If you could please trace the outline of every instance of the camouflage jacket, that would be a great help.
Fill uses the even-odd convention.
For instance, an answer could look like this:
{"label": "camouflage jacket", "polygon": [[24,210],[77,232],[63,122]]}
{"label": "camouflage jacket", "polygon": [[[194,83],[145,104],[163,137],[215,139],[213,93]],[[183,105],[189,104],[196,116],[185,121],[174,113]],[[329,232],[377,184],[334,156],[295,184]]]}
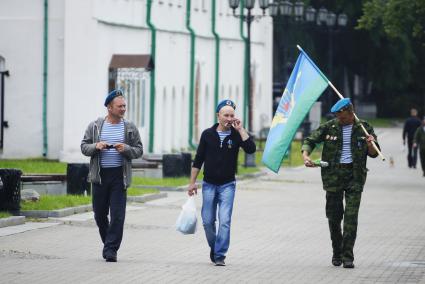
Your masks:
{"label": "camouflage jacket", "polygon": [[417,145],[420,150],[421,151],[425,151],[425,128],[424,130],[425,125],[421,125],[423,126],[418,127],[415,133],[415,134],[413,142],[416,143],[417,143]]}
{"label": "camouflage jacket", "polygon": [[[310,136],[305,139],[302,147],[302,151],[312,152],[316,145],[323,143],[322,160],[328,162],[330,166],[321,168],[321,172],[324,190],[334,192],[340,190],[342,185],[339,181],[338,176],[342,172],[340,168],[338,168],[342,150],[342,128],[337,119],[333,119],[323,124],[316,130],[312,132]],[[362,191],[365,183],[368,169],[366,167],[367,156],[374,158],[378,156],[378,153],[372,156],[368,154],[368,149],[366,140],[366,136],[361,127],[359,122],[355,122],[352,129],[351,142],[351,148],[353,164],[353,186],[358,190]],[[367,122],[360,120],[360,121],[369,133],[374,136],[376,141],[377,138],[372,127]],[[378,143],[376,143],[379,149]]]}

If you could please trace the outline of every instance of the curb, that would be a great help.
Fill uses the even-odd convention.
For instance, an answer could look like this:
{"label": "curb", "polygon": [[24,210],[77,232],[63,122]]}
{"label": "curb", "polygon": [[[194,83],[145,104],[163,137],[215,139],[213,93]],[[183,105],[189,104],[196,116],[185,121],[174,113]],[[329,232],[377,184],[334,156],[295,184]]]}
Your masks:
{"label": "curb", "polygon": [[12,217],[2,218],[0,220],[0,228],[11,226],[13,226],[20,225],[25,223],[25,216],[10,216]]}
{"label": "curb", "polygon": [[[147,186],[142,185],[134,186],[136,188],[152,188],[157,189],[162,192],[162,191],[175,192],[183,192],[187,191],[189,184],[188,184],[180,186],[174,187],[161,186],[157,186],[153,185]],[[236,181],[237,181],[256,178],[267,175],[267,171],[259,171],[259,172],[241,175],[237,175],[236,177]],[[201,188],[202,182],[202,181],[195,183],[197,184],[199,188]]]}
{"label": "curb", "polygon": [[156,189],[160,191],[167,191],[171,192],[180,191],[185,191],[182,189],[187,188],[187,185],[180,186],[176,187],[160,186],[154,186],[156,185],[151,186],[137,185],[132,187],[139,188],[151,188]]}
{"label": "curb", "polygon": [[[28,210],[20,211],[21,217],[40,218],[50,218],[48,217],[57,218],[66,217],[71,215],[88,212],[92,211],[92,203],[87,205],[83,205],[75,207],[72,207],[55,210]],[[152,194],[148,194],[139,196],[127,196],[127,202],[146,202],[162,198],[166,198],[168,196],[167,193],[156,193]]]}
{"label": "curb", "polygon": [[81,213],[88,212],[92,211],[92,205],[90,204],[88,205],[83,205],[75,207],[72,207],[55,210],[34,210],[20,211],[20,215],[22,216],[36,218],[49,218],[47,217],[59,218]]}
{"label": "curb", "polygon": [[263,171],[259,171],[259,172],[247,174],[241,175],[237,175],[236,178],[237,182],[239,180],[243,180],[247,179],[256,178],[267,175],[267,172]]}
{"label": "curb", "polygon": [[165,198],[169,195],[168,194],[163,192],[159,193],[147,194],[144,195],[138,196],[127,196],[127,202],[142,202],[142,203],[158,199]]}

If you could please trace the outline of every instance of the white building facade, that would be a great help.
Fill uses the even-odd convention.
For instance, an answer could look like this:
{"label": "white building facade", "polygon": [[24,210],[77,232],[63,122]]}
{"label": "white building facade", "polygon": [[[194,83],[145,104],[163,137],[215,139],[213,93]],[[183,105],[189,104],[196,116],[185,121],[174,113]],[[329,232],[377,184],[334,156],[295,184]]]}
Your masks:
{"label": "white building facade", "polygon": [[[85,129],[90,121],[106,114],[106,108],[102,105],[107,94],[113,88],[123,88],[128,103],[127,117],[139,127],[145,152],[160,153],[178,152],[195,147],[203,130],[215,123],[215,104],[224,97],[234,100],[237,106],[236,113],[244,122],[248,122],[247,101],[247,79],[245,75],[246,24],[233,17],[226,0],[2,0],[0,4],[0,73],[0,88],[4,94],[2,115],[7,124],[3,129],[2,148],[0,152],[0,158],[23,158],[43,156],[68,162],[78,162],[83,160],[80,150],[80,143]],[[272,18],[267,16],[252,24],[251,42],[251,68],[253,108],[253,132],[257,133],[269,125],[272,118]],[[257,15],[263,12],[257,7],[252,11]]]}

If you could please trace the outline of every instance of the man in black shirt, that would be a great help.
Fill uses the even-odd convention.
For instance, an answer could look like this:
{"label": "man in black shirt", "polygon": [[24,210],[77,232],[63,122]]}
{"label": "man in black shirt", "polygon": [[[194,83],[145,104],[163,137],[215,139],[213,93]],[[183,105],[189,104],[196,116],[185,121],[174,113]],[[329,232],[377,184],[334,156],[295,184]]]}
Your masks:
{"label": "man in black shirt", "polygon": [[[235,117],[235,104],[230,100],[223,100],[218,105],[216,109],[218,123],[203,131],[193,165],[191,175],[188,193],[191,196],[197,193],[196,179],[204,163],[204,177],[202,187],[202,194],[203,202],[201,215],[206,236],[210,250],[210,260],[218,266],[226,266],[224,261],[230,242],[230,232],[231,218],[236,184],[235,177],[239,147],[242,147],[244,151],[251,154],[255,152],[256,148],[255,144],[246,131],[242,126],[242,122]],[[216,227],[217,205],[218,207],[218,219],[219,223],[217,232]]]}
{"label": "man in black shirt", "polygon": [[405,122],[403,132],[403,145],[407,144],[406,143],[406,138],[407,136],[408,149],[408,153],[407,157],[408,163],[409,168],[416,168],[417,158],[417,148],[412,147],[413,145],[413,140],[416,129],[421,125],[421,121],[417,116],[418,113],[416,109],[412,108],[410,111],[411,117],[408,118]]}

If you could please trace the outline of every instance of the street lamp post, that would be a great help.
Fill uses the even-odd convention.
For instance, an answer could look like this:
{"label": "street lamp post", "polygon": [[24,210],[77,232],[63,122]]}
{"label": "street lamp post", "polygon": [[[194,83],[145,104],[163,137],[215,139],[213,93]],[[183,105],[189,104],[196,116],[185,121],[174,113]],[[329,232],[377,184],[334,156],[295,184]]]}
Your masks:
{"label": "street lamp post", "polygon": [[250,70],[251,70],[251,23],[256,19],[266,16],[265,11],[269,6],[269,0],[259,0],[260,7],[263,11],[263,15],[253,15],[252,10],[255,5],[255,0],[245,0],[245,7],[247,10],[247,15],[237,15],[235,11],[239,6],[241,0],[229,0],[229,5],[233,10],[233,16],[241,19],[247,23],[247,42],[248,40],[247,49],[247,58],[245,74],[246,78],[248,78],[247,90],[248,96],[248,130],[250,133],[253,129],[253,110],[252,85]]}
{"label": "street lamp post", "polygon": [[[255,0],[245,0],[244,5],[247,10],[247,15],[242,14],[238,16],[235,11],[239,6],[241,0],[229,0],[229,5],[233,10],[233,16],[242,19],[247,25],[247,48],[246,55],[247,53],[245,75],[248,81],[247,87],[248,99],[248,132],[252,133],[253,129],[253,104],[252,85],[252,81],[250,72],[251,68],[251,23],[256,19],[266,16],[265,11],[269,6],[269,0],[259,0],[259,6],[263,11],[263,15],[253,15],[252,10],[255,5]],[[255,167],[255,154],[245,154],[245,167]]]}
{"label": "street lamp post", "polygon": [[[288,20],[291,16],[295,19],[295,23],[301,25],[304,21],[308,24],[317,24],[315,25],[325,27],[328,34],[328,69],[329,75],[332,79],[333,71],[333,61],[332,63],[333,55],[333,34],[337,31],[333,28],[336,26],[343,27],[347,24],[348,17],[344,14],[337,15],[323,7],[317,10],[310,6],[304,9],[304,3],[298,0],[293,3],[293,2],[286,0],[282,1],[275,1],[271,4],[270,13],[271,16],[277,16],[278,12],[284,18]],[[284,55],[283,62],[280,62],[280,66],[284,66],[284,80],[288,80],[288,75],[290,71],[286,66],[290,65],[288,59],[289,55],[283,47]],[[303,125],[305,134],[309,132],[309,121],[307,117]],[[323,99],[326,104],[326,109],[330,104],[331,97],[330,95]],[[287,20],[288,24],[292,22]],[[277,10],[277,12],[271,12],[275,10]],[[282,34],[279,38],[282,39]]]}
{"label": "street lamp post", "polygon": [[[328,69],[329,77],[333,79],[333,38],[334,34],[337,30],[338,27],[345,27],[347,24],[348,18],[346,14],[342,13],[337,16],[335,13],[324,8],[320,8],[318,14],[316,23],[320,26],[323,22],[327,26],[328,38]],[[326,108],[329,109],[332,103],[331,95],[332,91],[329,89],[329,93],[326,99]]]}

